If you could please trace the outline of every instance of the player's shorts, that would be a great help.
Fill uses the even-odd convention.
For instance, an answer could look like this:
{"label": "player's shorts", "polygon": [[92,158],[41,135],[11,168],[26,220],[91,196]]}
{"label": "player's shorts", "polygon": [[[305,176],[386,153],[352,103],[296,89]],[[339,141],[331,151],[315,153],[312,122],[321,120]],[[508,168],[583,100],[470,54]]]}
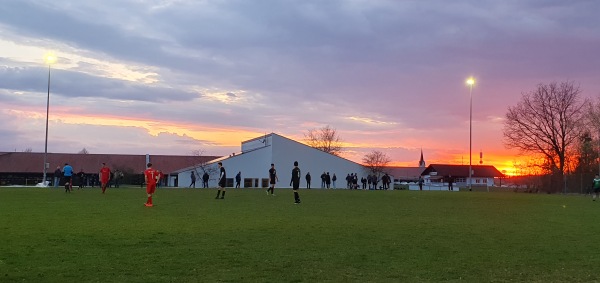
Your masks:
{"label": "player's shorts", "polygon": [[63,177],[66,185],[66,183],[67,183],[71,184],[72,182],[72,176],[65,176]]}
{"label": "player's shorts", "polygon": [[292,189],[294,190],[298,190],[300,185],[300,182],[292,182]]}
{"label": "player's shorts", "polygon": [[107,184],[109,181],[109,179],[102,179],[101,182],[103,184]]}
{"label": "player's shorts", "polygon": [[600,188],[594,188],[594,192],[596,193],[600,193]]}
{"label": "player's shorts", "polygon": [[274,180],[272,180],[271,179],[270,184],[275,185],[276,183],[276,181]]}
{"label": "player's shorts", "polygon": [[148,183],[146,185],[146,190],[147,194],[153,194],[155,192],[156,188],[156,183],[152,184]]}
{"label": "player's shorts", "polygon": [[225,180],[221,180],[220,182],[219,180],[218,186],[223,188],[227,185],[226,184]]}

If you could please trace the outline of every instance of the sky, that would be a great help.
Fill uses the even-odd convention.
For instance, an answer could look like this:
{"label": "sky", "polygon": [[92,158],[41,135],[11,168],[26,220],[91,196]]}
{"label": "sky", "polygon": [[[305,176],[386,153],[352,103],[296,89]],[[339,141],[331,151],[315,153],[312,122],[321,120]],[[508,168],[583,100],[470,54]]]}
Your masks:
{"label": "sky", "polygon": [[[483,163],[510,172],[512,166],[527,157],[504,146],[503,123],[508,108],[517,104],[524,93],[534,90],[539,83],[571,81],[580,86],[583,98],[600,96],[600,1],[515,0],[493,1],[465,0],[396,1],[378,0],[112,0],[92,1],[40,0],[3,0],[0,10],[0,152],[44,151],[48,74],[50,70],[50,102],[48,134],[48,152],[76,153],[85,148],[89,153],[189,155],[198,150],[207,155],[227,155],[240,151],[241,142],[271,132],[302,142],[308,130],[329,126],[337,130],[344,146],[343,157],[358,162],[372,150],[383,151],[397,166],[417,166],[422,149],[426,163],[469,164],[469,132],[472,136],[472,163],[479,164],[483,152]],[[58,58],[50,67],[43,59],[49,51]],[[472,76],[476,81],[472,91],[464,82]]]}

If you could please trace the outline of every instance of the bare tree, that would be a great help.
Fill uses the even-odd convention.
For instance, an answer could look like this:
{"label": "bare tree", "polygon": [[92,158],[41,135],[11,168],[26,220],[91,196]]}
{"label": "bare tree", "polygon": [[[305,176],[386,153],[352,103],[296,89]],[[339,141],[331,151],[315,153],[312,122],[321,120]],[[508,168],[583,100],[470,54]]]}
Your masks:
{"label": "bare tree", "polygon": [[363,158],[363,164],[369,171],[369,173],[377,175],[384,173],[384,169],[392,160],[383,152],[377,150],[373,150],[373,151],[367,154]]}
{"label": "bare tree", "polygon": [[504,140],[506,148],[515,148],[526,154],[541,154],[544,158],[551,171],[557,173],[562,181],[563,180],[569,156],[575,149],[583,129],[584,108],[586,101],[582,101],[580,97],[581,89],[572,82],[565,82],[559,83],[553,82],[549,84],[539,84],[535,90],[528,93],[523,93],[521,101],[514,107],[509,107],[504,125]]}
{"label": "bare tree", "polygon": [[25,153],[32,153],[33,151],[31,147],[29,147],[25,149],[22,151]]}
{"label": "bare tree", "polygon": [[207,157],[204,150],[200,149],[192,151],[192,155],[196,157],[197,161],[193,167],[194,167],[195,174],[199,177],[203,175],[205,173],[209,173],[207,174],[211,175],[216,172],[216,167],[212,166],[210,166],[209,161],[211,161]]}
{"label": "bare tree", "polygon": [[77,153],[79,154],[89,154],[89,151],[85,148],[84,148]]}
{"label": "bare tree", "polygon": [[310,129],[305,135],[305,140],[307,144],[312,147],[320,150],[334,155],[339,156],[342,150],[342,142],[336,129],[332,128],[328,125],[318,129]]}
{"label": "bare tree", "polygon": [[[598,156],[600,159],[600,97],[597,97],[597,99],[588,103],[587,105],[586,118],[586,124],[591,137],[596,136],[596,141],[592,141],[592,147],[597,147]],[[598,173],[600,174],[600,164],[597,164]]]}

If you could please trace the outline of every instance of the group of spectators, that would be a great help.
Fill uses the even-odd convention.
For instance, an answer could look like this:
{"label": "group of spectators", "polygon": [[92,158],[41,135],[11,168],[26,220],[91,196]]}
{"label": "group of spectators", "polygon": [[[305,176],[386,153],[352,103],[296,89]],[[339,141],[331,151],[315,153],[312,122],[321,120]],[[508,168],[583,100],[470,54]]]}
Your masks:
{"label": "group of spectators", "polygon": [[[210,176],[209,175],[207,172],[203,172],[205,173],[202,176],[202,187],[204,188],[208,188],[208,184]],[[191,179],[191,183],[189,187],[191,188],[195,188],[196,178],[196,174],[199,174],[194,171],[191,171],[190,177]],[[236,182],[239,177],[241,180],[241,171],[236,177]]]}
{"label": "group of spectators", "polygon": [[336,187],[337,175],[336,177],[335,172],[332,177],[329,172],[323,172],[320,177],[321,177],[321,188],[331,189],[331,186],[333,180],[333,189],[337,188]]}
{"label": "group of spectators", "polygon": [[[361,179],[362,189],[365,190],[388,190],[392,181],[392,179],[386,172],[380,179],[376,174],[371,175],[371,174],[366,177],[367,178],[363,177]],[[377,186],[381,183],[381,186]]]}
{"label": "group of spectators", "polygon": [[[359,181],[357,173],[348,173],[346,177],[346,189],[352,189],[375,190],[386,190],[390,189],[390,184],[392,183],[392,179],[387,173],[380,177],[374,174],[367,175],[369,176],[360,178],[360,182],[362,186],[359,187]],[[335,173],[331,176],[329,172],[323,172],[321,175],[321,188],[329,189],[331,188],[335,189],[338,187],[336,185],[337,177]],[[310,188],[310,173],[307,173],[306,179],[307,183],[307,188]]]}

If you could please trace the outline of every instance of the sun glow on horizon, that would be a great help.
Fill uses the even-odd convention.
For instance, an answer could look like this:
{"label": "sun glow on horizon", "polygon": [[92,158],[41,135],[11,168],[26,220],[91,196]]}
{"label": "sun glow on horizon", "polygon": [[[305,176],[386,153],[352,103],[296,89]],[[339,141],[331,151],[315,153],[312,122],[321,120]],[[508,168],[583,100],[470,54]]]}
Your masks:
{"label": "sun glow on horizon", "polygon": [[[193,139],[201,143],[209,143],[217,147],[239,147],[241,142],[264,135],[264,132],[259,132],[242,128],[228,127],[224,128],[209,124],[189,123],[174,121],[160,121],[138,117],[137,118],[118,116],[79,114],[77,109],[62,106],[54,107],[49,121],[54,124],[83,125],[110,127],[132,128],[143,129],[149,136],[156,137],[162,134],[169,134]],[[341,157],[361,164],[365,154],[374,150],[379,150],[385,153],[392,159],[388,166],[411,167],[417,167],[420,155],[420,147],[406,145],[401,147],[396,143],[385,142],[376,144],[361,140],[343,141],[341,145],[344,150],[340,153]],[[505,175],[510,176],[523,175],[522,171],[515,160],[515,154],[506,150],[487,153],[484,159],[483,165],[492,165]],[[468,158],[464,159],[462,154],[449,154],[445,151],[436,150],[430,154],[424,150],[426,164],[468,164]],[[46,119],[41,112],[26,109],[4,109],[7,113],[19,119],[28,120],[35,120],[37,124]],[[300,135],[283,134],[283,135],[306,145],[304,138]],[[414,154],[414,158],[406,159],[407,154]],[[474,160],[473,165],[479,165],[479,160]],[[437,148],[432,143],[429,148]]]}

